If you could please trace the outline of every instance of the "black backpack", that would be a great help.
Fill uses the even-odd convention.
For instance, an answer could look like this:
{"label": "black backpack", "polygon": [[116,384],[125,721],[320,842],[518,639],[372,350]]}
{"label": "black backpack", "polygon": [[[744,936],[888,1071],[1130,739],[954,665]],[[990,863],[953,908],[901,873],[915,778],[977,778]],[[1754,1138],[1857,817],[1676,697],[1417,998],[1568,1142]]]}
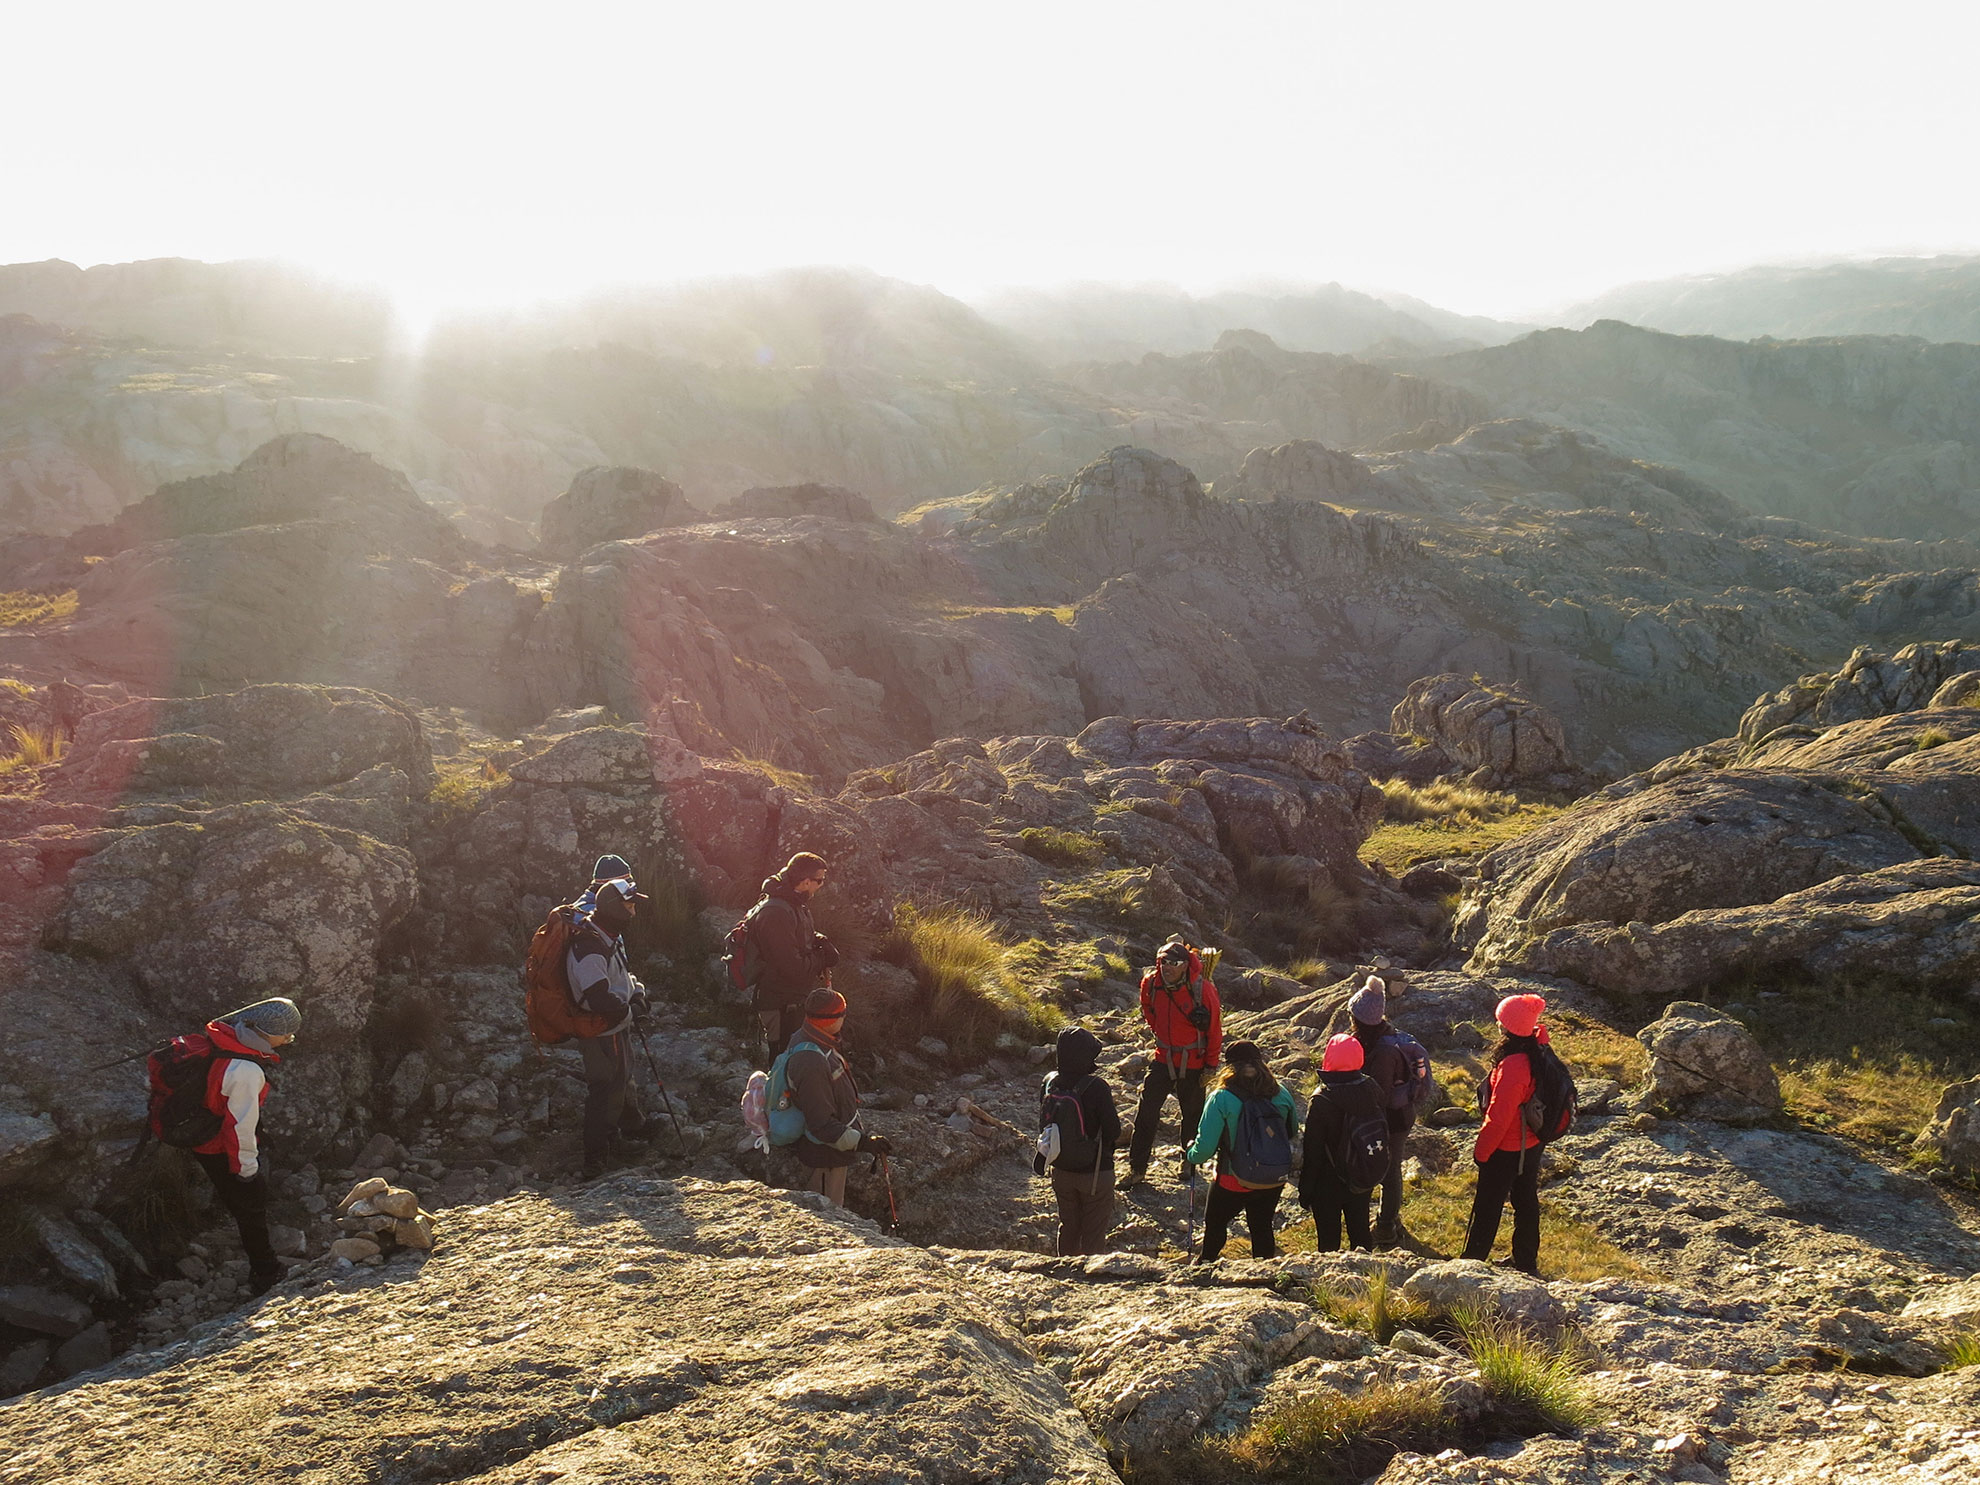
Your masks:
{"label": "black backpack", "polygon": [[1527,1056],[1534,1084],[1532,1095],[1520,1106],[1521,1119],[1526,1129],[1536,1137],[1540,1147],[1550,1143],[1568,1133],[1578,1110],[1578,1095],[1572,1075],[1558,1056],[1544,1043]]}
{"label": "black backpack", "polygon": [[1263,1189],[1283,1184],[1291,1174],[1293,1163],[1291,1141],[1285,1117],[1269,1098],[1243,1098],[1241,1110],[1234,1129],[1229,1172],[1242,1186],[1251,1189]]}
{"label": "black backpack", "polygon": [[1358,1195],[1372,1191],[1381,1186],[1391,1165],[1390,1132],[1386,1115],[1379,1106],[1365,1111],[1345,1113],[1342,1122],[1341,1144],[1332,1154],[1335,1166],[1350,1191]]}
{"label": "black backpack", "polygon": [[1040,1134],[1038,1153],[1042,1166],[1082,1174],[1097,1170],[1102,1150],[1097,1132],[1088,1128],[1085,1108],[1078,1095],[1094,1075],[1088,1074],[1063,1090],[1052,1091],[1057,1074],[1048,1074],[1041,1088]]}

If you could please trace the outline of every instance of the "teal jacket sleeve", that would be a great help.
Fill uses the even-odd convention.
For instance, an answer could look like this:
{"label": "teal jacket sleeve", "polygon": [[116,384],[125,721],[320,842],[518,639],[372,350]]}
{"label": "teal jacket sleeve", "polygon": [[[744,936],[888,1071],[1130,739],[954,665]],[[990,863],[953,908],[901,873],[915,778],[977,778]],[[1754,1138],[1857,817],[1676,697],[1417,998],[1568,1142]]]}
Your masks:
{"label": "teal jacket sleeve", "polygon": [[1301,1127],[1298,1102],[1295,1096],[1285,1085],[1281,1084],[1278,1093],[1274,1096],[1273,1103],[1286,1120],[1288,1137],[1295,1140],[1299,1137]]}
{"label": "teal jacket sleeve", "polygon": [[1200,1166],[1210,1162],[1224,1143],[1227,1129],[1241,1107],[1236,1095],[1221,1089],[1209,1097],[1200,1120],[1196,1138],[1185,1157],[1190,1164]]}

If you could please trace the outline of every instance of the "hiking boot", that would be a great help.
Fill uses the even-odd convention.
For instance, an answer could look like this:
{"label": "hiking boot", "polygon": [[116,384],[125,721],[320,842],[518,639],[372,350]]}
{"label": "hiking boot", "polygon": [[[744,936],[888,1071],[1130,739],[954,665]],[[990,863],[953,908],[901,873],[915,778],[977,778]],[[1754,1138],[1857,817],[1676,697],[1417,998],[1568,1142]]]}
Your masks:
{"label": "hiking boot", "polygon": [[248,1277],[248,1289],[251,1296],[263,1296],[286,1276],[286,1267],[278,1264],[274,1269],[256,1272],[251,1271]]}
{"label": "hiking boot", "polygon": [[1118,1189],[1126,1190],[1147,1183],[1147,1177],[1146,1170],[1135,1168],[1129,1170],[1118,1182]]}

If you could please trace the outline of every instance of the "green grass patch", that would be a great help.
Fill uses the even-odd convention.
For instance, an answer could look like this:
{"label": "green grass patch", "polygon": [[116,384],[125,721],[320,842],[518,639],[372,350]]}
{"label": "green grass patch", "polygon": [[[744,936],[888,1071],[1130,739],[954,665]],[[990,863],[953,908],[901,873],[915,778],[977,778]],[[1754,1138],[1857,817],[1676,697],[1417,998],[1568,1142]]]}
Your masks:
{"label": "green grass patch", "polygon": [[435,759],[436,782],[429,792],[428,802],[443,818],[472,814],[489,793],[511,781],[509,775],[486,759],[452,760]]}
{"label": "green grass patch", "polygon": [[1026,958],[1002,938],[986,913],[952,906],[903,903],[895,908],[893,932],[879,950],[881,956],[902,964],[914,974],[922,992],[925,1029],[963,1051],[979,1051],[1004,1031],[1036,1043],[1051,1039],[1065,1023],[1064,1013],[1036,993],[1026,975]]}
{"label": "green grass patch", "polygon": [[1607,1077],[1626,1089],[1640,1085],[1648,1075],[1648,1051],[1640,1041],[1598,1021],[1567,1011],[1551,1011],[1547,1018],[1552,1048],[1580,1078]]}
{"label": "green grass patch", "polygon": [[1957,1336],[1942,1349],[1947,1359],[1945,1370],[1957,1370],[1980,1366],[1980,1332],[1966,1332]]}
{"label": "green grass patch", "polygon": [[817,793],[816,781],[813,776],[763,758],[749,755],[737,748],[731,755],[732,762],[764,774],[775,784],[793,795],[812,796]]}
{"label": "green grass patch", "polygon": [[0,592],[0,628],[34,626],[61,621],[74,616],[78,608],[78,593],[72,589],[59,592],[23,590]]}
{"label": "green grass patch", "polygon": [[1932,725],[1919,734],[1914,744],[1914,751],[1926,751],[1948,744],[1953,740],[1952,735],[1942,728]]}
{"label": "green grass patch", "polygon": [[943,618],[952,620],[985,615],[1009,615],[1023,617],[1049,616],[1061,625],[1070,626],[1074,619],[1074,607],[1067,605],[1057,606],[1041,605],[997,606],[945,603],[938,606],[938,611]]}
{"label": "green grass patch", "polygon": [[1525,834],[1562,813],[1565,806],[1540,803],[1519,804],[1511,813],[1488,818],[1473,818],[1462,813],[1440,818],[1429,818],[1380,825],[1364,843],[1359,854],[1363,860],[1378,863],[1397,875],[1424,861],[1480,855]]}
{"label": "green grass patch", "polygon": [[1787,1113],[1806,1125],[1921,1160],[1911,1141],[1930,1119],[1946,1084],[1980,1075],[1980,1020],[1964,997],[1900,983],[1867,981],[1821,983],[1792,981],[1729,987],[1713,995],[1713,1004],[1730,1005],[1751,1030],[1777,1069]]}
{"label": "green grass patch", "polygon": [[1554,1346],[1516,1327],[1471,1316],[1454,1317],[1486,1389],[1505,1422],[1520,1434],[1576,1433],[1600,1420],[1601,1413],[1583,1379],[1581,1362],[1571,1350]]}
{"label": "green grass patch", "polygon": [[1044,863],[1069,868],[1088,868],[1097,866],[1107,859],[1108,851],[1104,843],[1091,835],[1048,827],[1028,827],[1019,832],[1017,844],[1021,851]]}
{"label": "green grass patch", "polygon": [[[1466,1143],[1456,1168],[1443,1174],[1425,1174],[1407,1185],[1400,1215],[1413,1251],[1435,1258],[1453,1258],[1463,1251],[1476,1184],[1476,1167],[1469,1157],[1469,1130],[1453,1132]],[[1542,1186],[1540,1267],[1543,1279],[1583,1281],[1606,1277],[1653,1279],[1656,1275],[1603,1236],[1597,1229],[1549,1197]],[[1311,1219],[1280,1231],[1279,1245],[1286,1252],[1313,1251],[1316,1244]],[[1512,1220],[1509,1207],[1502,1219],[1493,1257],[1510,1258]],[[1559,1168],[1566,1158],[1558,1152],[1547,1155],[1550,1167]]]}
{"label": "green grass patch", "polygon": [[1476,824],[1514,814],[1521,806],[1516,795],[1447,781],[1439,781],[1426,786],[1416,786],[1394,779],[1377,784],[1385,798],[1385,819],[1396,824],[1427,820],[1452,820]]}
{"label": "green grass patch", "polygon": [[0,677],[0,691],[25,699],[33,699],[39,695],[37,688],[15,677]]}

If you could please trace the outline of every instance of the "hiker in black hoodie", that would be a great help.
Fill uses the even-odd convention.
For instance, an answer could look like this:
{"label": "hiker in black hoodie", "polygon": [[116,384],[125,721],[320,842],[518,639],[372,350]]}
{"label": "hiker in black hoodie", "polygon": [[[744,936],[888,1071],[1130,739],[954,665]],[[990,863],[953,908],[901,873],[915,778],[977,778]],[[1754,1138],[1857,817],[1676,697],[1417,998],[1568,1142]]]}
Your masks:
{"label": "hiker in black hoodie", "polygon": [[1354,1191],[1341,1166],[1348,1128],[1355,1120],[1382,1112],[1382,1095],[1374,1082],[1363,1072],[1362,1045],[1351,1035],[1332,1037],[1324,1051],[1320,1081],[1308,1110],[1303,1163],[1299,1183],[1299,1202],[1313,1214],[1318,1252],[1334,1252],[1339,1246],[1344,1224],[1350,1247],[1365,1250],[1370,1247],[1369,1210],[1372,1190]]}
{"label": "hiker in black hoodie", "polygon": [[[1051,1166],[1050,1174],[1059,1216],[1057,1250],[1061,1257],[1105,1252],[1104,1243],[1112,1222],[1115,1203],[1115,1155],[1122,1127],[1111,1089],[1095,1070],[1101,1043],[1090,1031],[1075,1026],[1062,1029],[1057,1041],[1057,1071],[1047,1077],[1041,1091],[1041,1130],[1047,1099],[1062,1096],[1077,1098],[1086,1131],[1099,1141],[1098,1163],[1064,1160]],[[1043,1175],[1042,1154],[1033,1168]]]}
{"label": "hiker in black hoodie", "polygon": [[753,1007],[760,1019],[772,1056],[784,1049],[805,1018],[805,1000],[812,989],[825,982],[840,953],[827,937],[815,930],[809,903],[826,881],[828,866],[823,858],[807,851],[795,854],[780,872],[762,883],[762,899],[751,914],[750,939],[757,951],[759,968],[753,991]]}
{"label": "hiker in black hoodie", "polygon": [[1411,1074],[1408,1060],[1393,1040],[1397,1030],[1386,1018],[1386,993],[1381,979],[1371,973],[1347,1005],[1353,1021],[1352,1032],[1364,1050],[1363,1070],[1380,1092],[1389,1127],[1390,1165],[1382,1183],[1380,1208],[1372,1236],[1378,1246],[1393,1247],[1401,1243],[1400,1208],[1403,1192],[1403,1169],[1407,1140],[1416,1119],[1415,1106],[1405,1100],[1402,1108],[1396,1108],[1396,1090],[1408,1084]]}

